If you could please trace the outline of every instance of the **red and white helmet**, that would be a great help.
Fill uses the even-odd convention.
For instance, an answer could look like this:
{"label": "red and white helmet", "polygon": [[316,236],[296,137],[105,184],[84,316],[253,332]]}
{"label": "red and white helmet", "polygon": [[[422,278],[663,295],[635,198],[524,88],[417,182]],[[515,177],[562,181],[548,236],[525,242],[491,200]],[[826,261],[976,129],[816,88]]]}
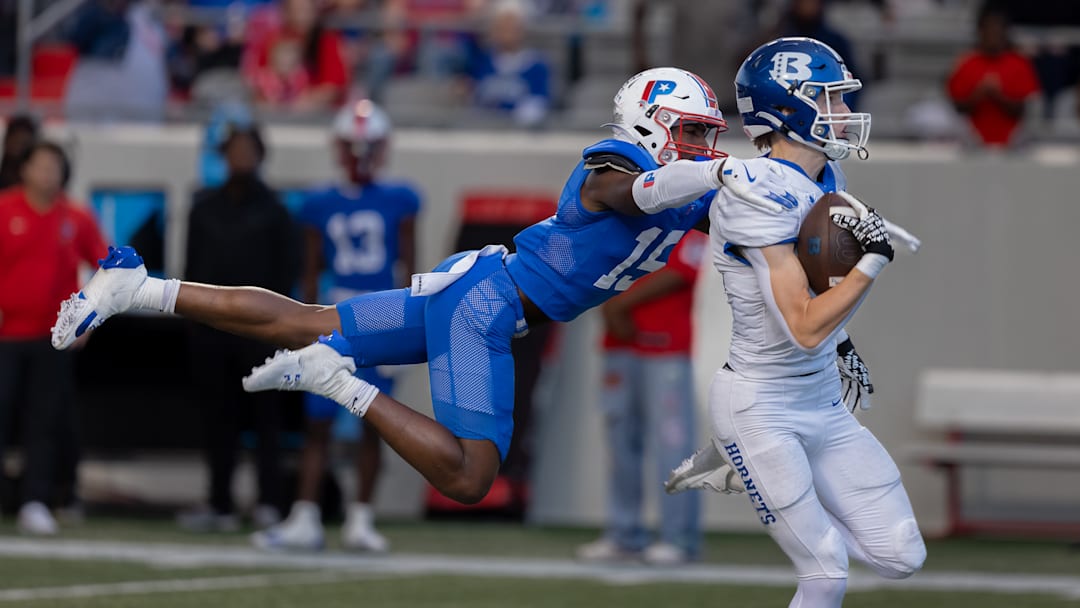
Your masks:
{"label": "red and white helmet", "polygon": [[355,184],[364,185],[373,181],[377,173],[386,161],[391,125],[388,115],[368,98],[346,104],[335,116],[332,128],[333,136],[337,139],[338,162],[345,170],[350,181]]}
{"label": "red and white helmet", "polygon": [[[727,155],[716,148],[718,135],[727,130],[727,125],[718,107],[716,95],[705,81],[693,73],[678,68],[665,67],[648,69],[630,78],[620,89],[614,99],[614,122],[604,126],[611,126],[617,138],[629,141],[642,147],[661,165],[677,160],[682,154],[696,157],[719,158]],[[682,126],[695,123],[703,125],[707,128],[705,147],[683,141]]]}
{"label": "red and white helmet", "polygon": [[391,123],[389,117],[382,109],[369,99],[363,99],[347,104],[339,110],[335,118],[332,129],[335,137],[354,143],[370,143],[388,138],[391,130]]}

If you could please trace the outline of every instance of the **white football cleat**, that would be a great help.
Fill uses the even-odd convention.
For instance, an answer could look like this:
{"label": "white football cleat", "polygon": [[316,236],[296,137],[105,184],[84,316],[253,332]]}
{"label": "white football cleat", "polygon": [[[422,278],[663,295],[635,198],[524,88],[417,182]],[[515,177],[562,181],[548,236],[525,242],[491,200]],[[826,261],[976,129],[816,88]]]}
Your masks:
{"label": "white football cleat", "polygon": [[345,550],[382,553],[389,551],[389,541],[374,528],[374,515],[369,505],[353,504],[349,506],[345,524],[342,529],[342,543]]}
{"label": "white football cleat", "polygon": [[288,518],[278,524],[252,534],[251,539],[254,546],[260,549],[271,551],[280,550],[321,551],[325,546],[324,531],[320,520],[321,516],[318,506],[313,503],[302,501],[298,501],[293,507]]}
{"label": "white football cleat", "polygon": [[59,530],[59,526],[47,507],[42,502],[32,501],[24,504],[20,509],[18,513],[16,525],[18,531],[24,534],[43,536],[49,536],[57,534]]}
{"label": "white football cleat", "polygon": [[664,485],[666,493],[675,494],[692,489],[709,489],[713,491],[728,494],[746,492],[741,478],[724,459],[714,437],[709,443],[684,461],[681,465],[672,471]]}
{"label": "white football cleat", "polygon": [[579,546],[575,553],[576,559],[583,562],[598,563],[621,563],[637,561],[641,556],[640,552],[621,547],[614,540],[603,537],[597,540]]}
{"label": "white football cleat", "polygon": [[349,347],[348,341],[335,330],[330,336],[320,336],[316,342],[298,350],[281,350],[276,352],[274,356],[267,358],[263,365],[253,368],[251,374],[242,379],[244,391],[255,392],[269,390],[304,391],[326,396],[328,387],[352,376],[356,369],[355,361],[348,355]]}
{"label": "white football cleat", "polygon": [[65,349],[84,333],[99,326],[108,318],[131,308],[135,301],[136,295],[147,279],[147,272],[142,259],[133,248],[125,246],[119,248],[109,247],[109,255],[104,259],[99,261],[100,267],[83,289],[62,303],[55,326],[51,328],[51,343],[55,349]]}
{"label": "white football cleat", "polygon": [[648,546],[642,553],[642,559],[645,563],[656,566],[673,566],[687,563],[691,561],[691,557],[682,548],[666,542],[657,542]]}

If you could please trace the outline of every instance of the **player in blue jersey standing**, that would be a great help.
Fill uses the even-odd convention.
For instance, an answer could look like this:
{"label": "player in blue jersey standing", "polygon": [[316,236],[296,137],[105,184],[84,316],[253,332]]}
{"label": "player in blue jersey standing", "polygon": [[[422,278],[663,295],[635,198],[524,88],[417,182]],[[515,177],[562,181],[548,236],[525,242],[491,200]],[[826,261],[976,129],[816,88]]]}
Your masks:
{"label": "player in blue jersey standing", "polygon": [[[410,288],[365,294],[333,306],[308,305],[260,289],[222,287],[148,278],[138,255],[128,247],[113,251],[86,287],[62,305],[53,334],[54,347],[63,348],[113,314],[131,309],[149,309],[176,313],[217,328],[300,350],[283,351],[244,379],[245,390],[303,390],[328,396],[374,426],[384,440],[443,494],[467,504],[484,498],[504,456],[511,436],[514,387],[510,341],[540,322],[568,321],[628,288],[636,279],[663,266],[673,246],[685,232],[706,221],[712,192],[723,187],[746,204],[779,211],[780,206],[762,195],[779,176],[769,171],[747,174],[745,163],[716,150],[717,135],[727,128],[710,87],[696,75],[674,68],[654,68],[633,76],[616,94],[612,137],[586,148],[563,188],[557,214],[522,231],[515,239],[517,254],[507,255],[501,245],[452,255],[428,274],[414,275]],[[428,362],[434,419],[425,416],[354,376],[356,367]]]}
{"label": "player in blue jersey standing", "polygon": [[[415,221],[421,201],[413,187],[376,178],[387,157],[391,125],[387,113],[367,99],[345,106],[336,116],[333,126],[335,154],[345,182],[308,194],[298,216],[305,228],[307,247],[302,296],[306,302],[318,301],[320,276],[325,268],[332,279],[326,299],[336,303],[359,295],[400,287],[415,270]],[[321,549],[325,543],[319,503],[320,488],[332,434],[355,440],[357,419],[328,398],[312,394],[304,395],[307,426],[300,467],[298,497],[286,521],[252,535],[254,545],[268,549]],[[357,490],[355,500],[347,505],[341,545],[351,550],[384,551],[390,549],[387,540],[375,530],[371,505],[381,461],[380,438],[371,423],[364,423],[356,453]],[[376,368],[358,368],[356,376],[390,395],[394,380]]]}

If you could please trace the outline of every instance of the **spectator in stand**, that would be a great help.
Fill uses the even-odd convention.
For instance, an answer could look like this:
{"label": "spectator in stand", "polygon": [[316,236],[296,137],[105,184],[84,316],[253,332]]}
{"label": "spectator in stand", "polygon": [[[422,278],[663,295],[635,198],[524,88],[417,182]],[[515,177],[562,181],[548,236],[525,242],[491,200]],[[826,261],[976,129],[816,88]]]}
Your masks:
{"label": "spectator in stand", "polygon": [[587,561],[615,561],[640,558],[655,565],[672,565],[696,559],[701,541],[699,496],[662,495],[659,537],[650,543],[650,533],[642,526],[643,460],[647,447],[660,480],[677,467],[696,436],[691,354],[693,292],[699,268],[708,249],[708,236],[691,230],[674,248],[665,267],[635,282],[631,288],[602,306],[605,323],[605,369],[602,404],[607,427],[610,468],[607,526],[603,538],[578,548],[578,558]]}
{"label": "spectator in stand", "polygon": [[[734,81],[736,71],[750,50],[756,46],[759,30],[756,12],[765,15],[776,13],[767,6],[782,0],[755,0],[756,11],[751,11],[751,2],[744,1],[660,0],[636,0],[633,7],[631,28],[633,58],[636,71],[642,71],[656,64],[656,52],[649,53],[648,14],[657,12],[657,7],[668,6],[670,18],[670,32],[679,32],[671,37],[669,64],[685,69],[697,75],[720,91]],[[734,95],[720,94],[718,98],[719,107],[726,114],[736,110]]]}
{"label": "spectator in stand", "polygon": [[981,9],[977,19],[977,34],[976,47],[960,58],[947,83],[949,95],[958,111],[967,116],[976,134],[986,147],[1002,148],[1014,143],[1014,137],[1023,119],[1026,101],[1041,90],[1033,64],[1013,48],[1008,36],[1009,18],[1006,12],[989,3]]}
{"label": "spectator in stand", "polygon": [[480,108],[506,113],[518,126],[534,128],[542,126],[547,117],[552,101],[551,96],[550,71],[547,61],[538,51],[525,47],[525,26],[528,8],[523,0],[498,0],[491,9],[487,32],[487,46],[474,45],[467,64],[466,75],[475,105]]}
{"label": "spectator in stand", "polygon": [[69,119],[87,121],[159,121],[163,118],[168,88],[168,79],[165,61],[165,33],[150,7],[137,0],[93,0],[81,8],[67,39],[78,49],[79,58],[68,82],[65,101],[65,113]]}
{"label": "spectator in stand", "polygon": [[[228,177],[223,185],[196,192],[189,219],[186,273],[188,280],[227,285],[253,285],[288,295],[299,275],[299,240],[289,214],[276,195],[257,174],[266,152],[258,128],[233,124],[221,147],[228,166]],[[238,379],[274,352],[273,348],[256,341],[232,336],[209,328],[191,326],[192,371],[205,408],[207,425],[207,455],[210,475],[209,506],[179,514],[180,526],[193,531],[234,531],[239,527],[231,492],[242,420],[248,407],[254,417],[257,435],[256,462],[259,495],[253,518],[257,527],[266,527],[279,522],[282,496],[279,444],[282,399],[273,395],[244,393]]]}
{"label": "spectator in stand", "polygon": [[75,481],[60,478],[72,475],[78,451],[74,441],[75,412],[71,354],[53,349],[48,338],[55,318],[49,311],[63,301],[65,294],[77,287],[79,263],[94,264],[108,252],[92,216],[67,198],[64,189],[70,175],[70,165],[62,148],[52,142],[37,142],[22,156],[20,185],[0,193],[0,281],[0,457],[10,432],[16,408],[22,421],[23,477],[17,528],[27,534],[54,535],[59,528],[48,506],[56,501],[54,486]]}
{"label": "spectator in stand", "polygon": [[315,0],[282,0],[280,17],[266,16],[266,22],[252,26],[242,64],[246,77],[253,88],[257,102],[303,111],[325,111],[340,105],[344,99],[348,85],[348,71],[345,64],[339,34],[323,27]]}
{"label": "spectator in stand", "polygon": [[185,98],[189,95],[192,87],[201,75],[216,70],[223,69],[238,72],[243,50],[243,32],[222,31],[213,26],[185,25],[179,40],[173,42],[168,52],[168,63],[171,85],[174,93]]}
{"label": "spectator in stand", "polygon": [[382,31],[373,41],[363,64],[359,65],[368,94],[374,101],[379,101],[384,93],[388,80],[394,76],[421,74],[425,77],[440,79],[456,75],[464,71],[469,50],[476,36],[471,27],[484,15],[489,0],[387,0],[382,3],[379,18]]}
{"label": "spectator in stand", "polygon": [[[764,39],[770,40],[781,37],[806,37],[813,38],[828,45],[844,58],[847,68],[857,79],[861,76],[856,64],[856,58],[848,37],[828,24],[825,18],[826,0],[793,0],[790,7],[780,21],[775,33],[766,35]],[[844,100],[854,112],[861,90],[844,95]],[[866,83],[866,77],[862,74],[862,81]]]}
{"label": "spectator in stand", "polygon": [[38,138],[39,128],[36,120],[28,115],[15,115],[8,120],[4,131],[2,157],[0,161],[0,190],[16,185],[21,181],[20,167],[27,151],[35,144]]}

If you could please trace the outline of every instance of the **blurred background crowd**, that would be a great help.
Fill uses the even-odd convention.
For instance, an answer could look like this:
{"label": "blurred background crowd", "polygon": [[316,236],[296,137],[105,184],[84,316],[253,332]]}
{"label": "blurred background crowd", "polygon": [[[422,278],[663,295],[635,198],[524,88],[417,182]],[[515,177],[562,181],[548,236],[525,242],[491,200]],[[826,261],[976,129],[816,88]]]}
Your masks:
{"label": "blurred background crowd", "polygon": [[[733,0],[702,2],[678,0],[95,0],[64,2],[4,0],[0,5],[0,98],[8,106],[16,102],[20,59],[26,63],[30,97],[44,116],[75,121],[198,121],[226,102],[244,104],[275,121],[313,121],[351,98],[367,97],[387,106],[397,126],[590,129],[604,121],[612,94],[626,75],[649,65],[674,64],[700,74],[718,90],[725,90],[743,56],[762,41],[781,35],[812,35],[836,48],[867,87],[854,102],[875,116],[874,136],[913,139],[970,139],[996,145],[1080,135],[1076,89],[1080,81],[1080,8],[1065,0],[1029,3],[1012,0]],[[49,17],[29,41],[17,35],[20,5]],[[1015,119],[1026,127],[1006,136],[988,132],[983,123]],[[1006,73],[1005,86],[980,85],[987,70]],[[733,110],[730,95],[720,95],[721,102]],[[1021,83],[1013,83],[1017,69],[1025,72]]]}

